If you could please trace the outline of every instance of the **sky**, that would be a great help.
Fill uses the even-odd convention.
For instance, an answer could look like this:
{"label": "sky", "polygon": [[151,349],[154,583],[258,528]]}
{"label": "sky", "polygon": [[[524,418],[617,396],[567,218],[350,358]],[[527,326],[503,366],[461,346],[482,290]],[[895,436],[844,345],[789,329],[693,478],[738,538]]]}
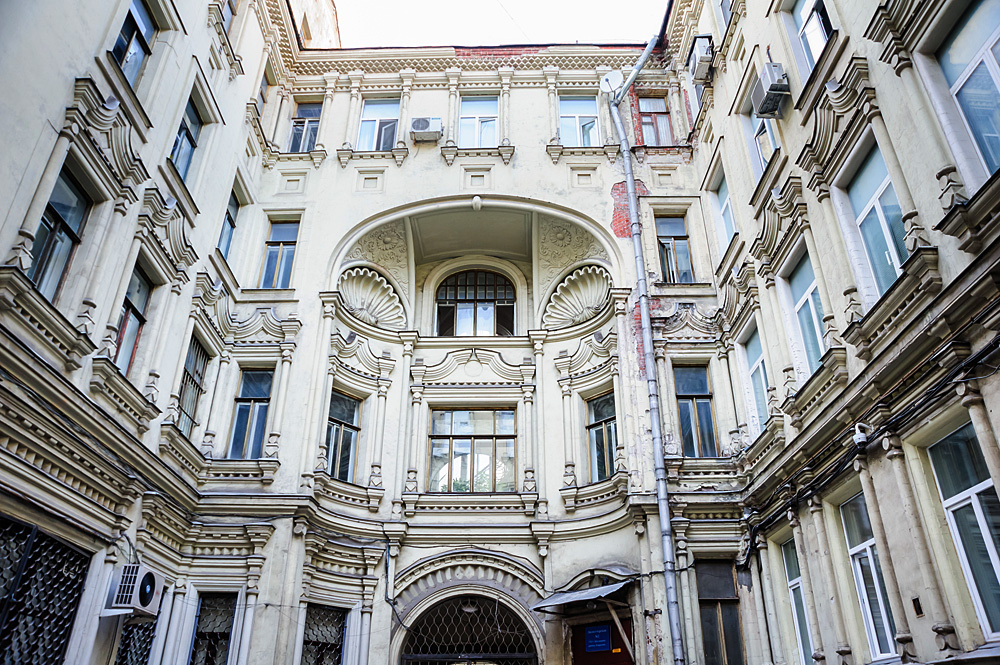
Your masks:
{"label": "sky", "polygon": [[620,0],[611,3],[586,0],[336,0],[342,44],[344,48],[391,46],[479,46],[546,43],[645,43],[660,30],[668,0]]}

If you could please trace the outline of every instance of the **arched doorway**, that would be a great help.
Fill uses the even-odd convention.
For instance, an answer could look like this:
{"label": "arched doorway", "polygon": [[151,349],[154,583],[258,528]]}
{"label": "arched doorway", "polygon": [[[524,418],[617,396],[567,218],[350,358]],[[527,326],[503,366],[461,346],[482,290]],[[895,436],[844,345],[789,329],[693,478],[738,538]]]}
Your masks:
{"label": "arched doorway", "polygon": [[538,661],[532,634],[521,618],[497,599],[474,595],[462,595],[443,600],[423,612],[410,627],[403,644],[401,665],[536,665]]}

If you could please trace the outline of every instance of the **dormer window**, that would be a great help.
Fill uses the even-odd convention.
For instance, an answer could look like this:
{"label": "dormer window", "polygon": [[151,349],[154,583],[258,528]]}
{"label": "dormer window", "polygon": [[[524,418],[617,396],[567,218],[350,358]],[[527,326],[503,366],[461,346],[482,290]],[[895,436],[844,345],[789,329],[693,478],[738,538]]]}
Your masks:
{"label": "dormer window", "polygon": [[437,335],[442,336],[514,336],[514,315],[515,293],[512,281],[497,273],[480,270],[469,270],[453,274],[443,281],[437,290],[436,303]]}

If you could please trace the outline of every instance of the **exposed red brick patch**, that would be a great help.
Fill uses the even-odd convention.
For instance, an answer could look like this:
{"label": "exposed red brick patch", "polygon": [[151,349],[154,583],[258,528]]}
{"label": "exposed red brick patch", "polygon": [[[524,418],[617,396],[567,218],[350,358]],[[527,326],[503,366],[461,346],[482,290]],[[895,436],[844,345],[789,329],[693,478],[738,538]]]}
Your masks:
{"label": "exposed red brick patch", "polygon": [[[630,236],[630,224],[628,210],[628,199],[626,182],[622,181],[613,185],[611,192],[614,204],[613,216],[611,226],[612,230],[616,237],[622,238],[626,238]],[[636,190],[638,195],[649,195],[650,192],[641,180],[636,180]]]}

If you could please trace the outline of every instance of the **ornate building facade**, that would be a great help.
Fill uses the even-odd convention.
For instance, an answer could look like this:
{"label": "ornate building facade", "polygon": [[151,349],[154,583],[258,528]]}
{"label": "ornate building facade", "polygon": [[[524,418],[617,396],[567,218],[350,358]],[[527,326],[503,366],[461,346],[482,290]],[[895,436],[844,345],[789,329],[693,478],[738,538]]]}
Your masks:
{"label": "ornate building facade", "polygon": [[[148,665],[662,663],[713,665],[967,661],[1000,659],[1000,449],[997,444],[1000,215],[1000,1],[909,2],[672,0],[652,55],[621,105],[628,140],[622,145],[602,82],[630,73],[644,45],[339,49],[335,10],[307,0],[43,0],[0,6],[1,75],[8,91],[0,106],[11,139],[0,161],[0,645],[3,662]],[[670,513],[659,514],[656,479],[666,477]],[[668,588],[679,592],[680,621],[669,619]],[[669,552],[662,547],[661,517],[673,530]],[[640,312],[648,284],[651,322]]]}

